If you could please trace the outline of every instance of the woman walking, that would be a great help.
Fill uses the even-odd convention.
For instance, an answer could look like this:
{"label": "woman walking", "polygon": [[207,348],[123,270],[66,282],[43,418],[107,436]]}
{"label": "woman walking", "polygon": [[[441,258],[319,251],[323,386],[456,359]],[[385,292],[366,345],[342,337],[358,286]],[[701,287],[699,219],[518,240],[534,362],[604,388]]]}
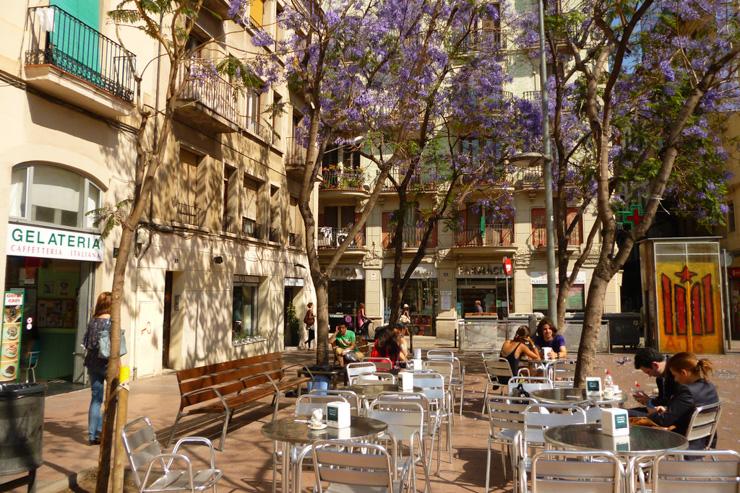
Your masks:
{"label": "woman walking", "polygon": [[90,377],[92,394],[88,417],[88,438],[90,446],[100,444],[100,435],[102,431],[102,407],[108,359],[100,356],[99,345],[99,335],[102,330],[110,333],[111,327],[110,315],[112,299],[111,292],[101,292],[97,299],[94,314],[88,325],[83,341],[86,352],[84,363]]}

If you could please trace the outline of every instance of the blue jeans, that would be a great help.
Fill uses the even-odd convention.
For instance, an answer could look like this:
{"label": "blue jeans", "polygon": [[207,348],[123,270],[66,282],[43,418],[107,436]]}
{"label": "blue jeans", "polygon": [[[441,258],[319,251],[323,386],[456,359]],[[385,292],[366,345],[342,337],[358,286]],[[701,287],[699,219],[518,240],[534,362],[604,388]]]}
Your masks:
{"label": "blue jeans", "polygon": [[89,439],[91,441],[98,439],[102,431],[102,416],[101,409],[104,397],[104,389],[106,373],[94,370],[89,370],[89,375],[91,382],[91,390],[92,396],[89,409],[88,423]]}

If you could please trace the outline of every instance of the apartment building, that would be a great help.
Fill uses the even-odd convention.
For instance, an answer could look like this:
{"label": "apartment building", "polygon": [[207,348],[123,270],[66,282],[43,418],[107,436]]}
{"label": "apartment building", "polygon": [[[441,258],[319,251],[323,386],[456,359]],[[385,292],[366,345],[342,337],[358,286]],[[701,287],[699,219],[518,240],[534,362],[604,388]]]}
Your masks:
{"label": "apartment building", "polygon": [[[455,219],[456,228],[439,222],[427,247],[426,254],[412,275],[402,301],[410,306],[413,323],[424,333],[452,339],[458,319],[475,310],[475,300],[481,300],[485,312],[501,312],[508,302],[510,313],[547,312],[546,246],[544,190],[541,166],[533,162],[521,161],[518,169],[501,186],[509,187],[513,195],[514,214],[504,220],[477,206],[474,197]],[[379,325],[388,320],[394,264],[393,253],[394,216],[399,208],[397,194],[389,182],[384,187],[379,201],[362,230],[352,241],[333,273],[329,287],[330,318],[339,318],[341,313],[354,313],[359,303],[364,303],[367,315]],[[338,148],[324,155],[324,180],[319,189],[319,209],[318,246],[324,259],[330,258],[347,235],[375,182],[377,170],[372,163],[348,149]],[[479,29],[495,30],[499,35],[494,39],[506,53],[506,62],[513,79],[501,97],[514,95],[540,102],[539,67],[530,60],[525,51],[514,46],[512,33],[501,27],[501,21],[481,20]],[[599,245],[597,240],[590,255],[578,274],[568,296],[568,312],[583,311]],[[409,188],[415,195],[419,210],[430,209],[436,196],[444,191],[448,185],[422,173],[415,177]],[[410,210],[406,218],[402,241],[404,250],[403,273],[419,247],[424,227],[418,211]],[[589,208],[581,225],[572,236],[568,249],[573,253],[571,266],[584,247],[585,238],[596,217],[595,205]],[[605,301],[605,312],[620,312],[621,272],[610,282]],[[504,256],[513,260],[513,275],[507,278],[503,270]],[[518,9],[536,8],[536,4],[525,2],[511,7]],[[572,204],[567,216],[575,215],[578,204]],[[475,49],[476,36],[471,36],[470,48]]]}
{"label": "apartment building", "polygon": [[[114,0],[35,0],[3,4],[0,55],[0,102],[4,115],[0,148],[0,246],[0,274],[5,290],[20,289],[25,294],[25,316],[30,325],[23,338],[40,350],[38,377],[84,381],[80,344],[98,292],[110,290],[119,239],[118,230],[103,238],[88,211],[117,204],[132,196],[136,154],[137,100],[161,112],[166,88],[162,82],[168,70],[158,44],[138,30],[124,27],[117,30],[106,14],[119,3]],[[128,347],[127,361],[136,376],[156,374],[167,368],[184,368],[282,349],[286,343],[295,343],[284,329],[290,303],[300,315],[314,295],[303,247],[301,218],[296,207],[300,184],[286,170],[286,158],[296,154],[291,136],[301,109],[286,87],[238,94],[226,79],[198,82],[183,80],[167,155],[128,265],[123,323]],[[240,54],[271,48],[250,46],[252,27],[263,25],[277,38],[281,37],[275,22],[281,2],[254,0],[250,3],[250,22],[245,28],[226,20],[227,0],[207,0],[191,36],[191,71],[232,51]],[[263,109],[277,102],[288,101],[286,113],[271,115]],[[137,85],[131,65],[143,76]]]}
{"label": "apartment building", "polygon": [[[728,207],[727,224],[720,244],[733,259],[727,267],[726,272],[727,277],[730,329],[730,348],[734,349],[740,346],[737,341],[740,341],[740,232],[737,211],[740,206],[740,156],[736,144],[727,146],[728,153],[727,170],[731,175],[728,181],[728,192],[727,203]],[[734,113],[727,122],[725,137],[728,143],[740,137],[740,115]]]}

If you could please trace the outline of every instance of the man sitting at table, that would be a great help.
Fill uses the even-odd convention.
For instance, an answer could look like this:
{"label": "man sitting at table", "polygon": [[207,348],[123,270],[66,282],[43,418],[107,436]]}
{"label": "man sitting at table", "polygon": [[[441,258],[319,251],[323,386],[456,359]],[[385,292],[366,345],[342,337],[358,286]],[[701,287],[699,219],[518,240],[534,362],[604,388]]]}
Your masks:
{"label": "man sitting at table", "polygon": [[637,351],[634,360],[634,367],[649,376],[656,378],[656,382],[658,390],[658,395],[652,397],[641,391],[632,395],[643,407],[632,408],[628,410],[630,416],[647,416],[650,409],[660,406],[666,406],[669,401],[676,392],[677,386],[672,374],[666,368],[668,357],[664,355],[652,348],[642,348]]}
{"label": "man sitting at table", "polygon": [[340,322],[336,328],[336,333],[330,334],[329,343],[333,345],[334,351],[341,367],[347,362],[359,361],[363,358],[363,354],[356,350],[356,336],[354,331],[348,329],[346,324],[344,322]]}

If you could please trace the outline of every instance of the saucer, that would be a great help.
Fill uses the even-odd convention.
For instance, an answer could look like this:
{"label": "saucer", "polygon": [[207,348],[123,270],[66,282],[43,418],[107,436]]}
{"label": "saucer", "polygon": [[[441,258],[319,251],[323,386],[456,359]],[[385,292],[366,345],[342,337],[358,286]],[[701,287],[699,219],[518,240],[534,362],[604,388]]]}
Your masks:
{"label": "saucer", "polygon": [[309,429],[314,431],[326,429],[327,425],[326,423],[321,423],[321,424],[317,426],[312,424],[313,423],[308,423],[308,427]]}

